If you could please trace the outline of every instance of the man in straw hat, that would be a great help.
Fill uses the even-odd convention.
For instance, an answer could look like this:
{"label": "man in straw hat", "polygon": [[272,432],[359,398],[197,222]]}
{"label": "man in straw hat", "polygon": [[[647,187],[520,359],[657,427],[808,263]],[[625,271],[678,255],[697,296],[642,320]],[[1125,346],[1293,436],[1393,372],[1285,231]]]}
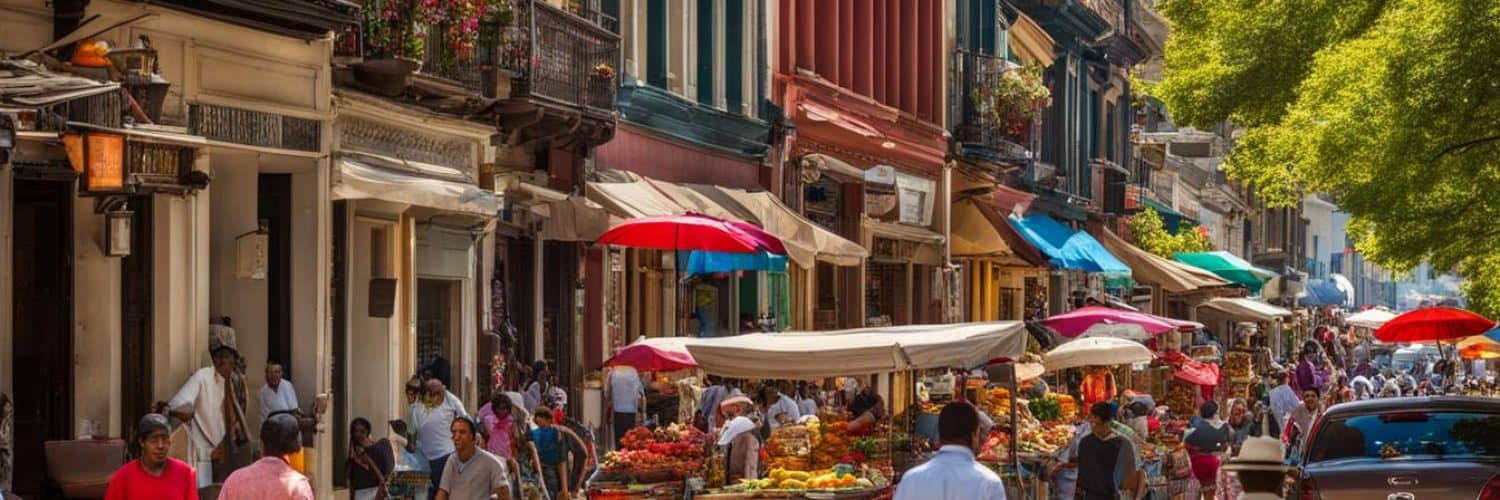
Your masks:
{"label": "man in straw hat", "polygon": [[189,462],[196,470],[199,490],[212,486],[214,477],[213,462],[225,459],[226,443],[239,443],[247,441],[243,422],[244,418],[243,397],[225,397],[235,393],[236,387],[243,389],[243,383],[235,383],[238,354],[234,329],[226,325],[209,325],[209,350],[213,365],[196,370],[169,401],[157,403],[157,413],[165,413],[189,425],[189,441],[188,452]]}
{"label": "man in straw hat", "polygon": [[1233,459],[1223,468],[1227,471],[1232,471],[1236,473],[1243,490],[1237,499],[1242,500],[1261,500],[1282,499],[1287,468],[1283,461],[1285,450],[1283,443],[1277,439],[1261,437],[1247,439],[1243,444],[1239,455]]}
{"label": "man in straw hat", "polygon": [[753,410],[753,403],[747,396],[737,395],[723,400],[720,404],[720,409],[726,416],[726,422],[716,442],[717,446],[725,452],[726,482],[731,483],[740,479],[755,479],[759,477],[759,440],[755,431],[760,424],[750,417]]}

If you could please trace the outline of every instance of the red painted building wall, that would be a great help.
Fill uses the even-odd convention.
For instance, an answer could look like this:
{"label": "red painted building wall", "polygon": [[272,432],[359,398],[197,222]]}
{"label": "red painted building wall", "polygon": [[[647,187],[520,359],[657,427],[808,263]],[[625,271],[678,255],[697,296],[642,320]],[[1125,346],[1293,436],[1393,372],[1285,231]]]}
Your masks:
{"label": "red painted building wall", "polygon": [[793,76],[800,69],[814,72],[833,84],[930,123],[941,122],[944,97],[942,75],[944,65],[943,0],[779,0],[780,24],[777,34],[779,45],[777,72]]}

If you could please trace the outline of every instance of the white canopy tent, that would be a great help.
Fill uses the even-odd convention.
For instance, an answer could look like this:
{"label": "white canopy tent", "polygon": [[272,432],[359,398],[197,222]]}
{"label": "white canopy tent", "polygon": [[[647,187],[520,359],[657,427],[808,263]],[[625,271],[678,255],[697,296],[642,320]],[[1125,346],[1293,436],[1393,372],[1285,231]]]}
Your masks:
{"label": "white canopy tent", "polygon": [[1344,321],[1351,326],[1363,328],[1376,329],[1388,322],[1396,317],[1396,313],[1380,308],[1373,308],[1368,310],[1363,311],[1347,316]]}
{"label": "white canopy tent", "polygon": [[811,332],[761,333],[716,338],[651,338],[645,342],[667,349],[684,349],[692,355],[702,369],[712,374],[740,378],[804,379],[886,373],[903,370],[951,367],[975,367],[997,357],[1018,358],[1024,353],[1027,335],[1022,323],[1012,321],[945,325],[920,325]]}
{"label": "white canopy tent", "polygon": [[1057,370],[1085,366],[1104,366],[1150,362],[1155,356],[1147,347],[1136,341],[1121,338],[1103,337],[1090,337],[1077,339],[1066,343],[1044,354],[1043,362],[1047,370]]}

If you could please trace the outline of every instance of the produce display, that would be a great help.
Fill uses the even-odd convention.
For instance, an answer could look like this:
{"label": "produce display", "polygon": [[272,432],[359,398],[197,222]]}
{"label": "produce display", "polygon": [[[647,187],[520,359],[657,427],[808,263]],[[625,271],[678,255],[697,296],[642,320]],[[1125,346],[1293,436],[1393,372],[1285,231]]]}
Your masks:
{"label": "produce display", "polygon": [[1009,433],[996,430],[991,430],[982,446],[982,450],[977,457],[977,461],[995,463],[1006,461],[1009,454],[1009,450],[1011,438]]}
{"label": "produce display", "polygon": [[840,464],[831,468],[807,471],[772,468],[766,477],[761,479],[743,479],[739,484],[726,488],[727,491],[756,491],[771,490],[794,491],[825,490],[831,491],[842,490],[858,490],[883,488],[891,484],[879,470],[867,470],[862,473],[851,464]]}
{"label": "produce display", "polygon": [[1041,422],[1061,422],[1066,416],[1063,411],[1061,399],[1053,394],[1043,398],[1032,399],[1029,404],[1029,408],[1031,415]]}
{"label": "produce display", "polygon": [[817,438],[813,443],[813,449],[808,461],[815,469],[829,469],[838,464],[853,451],[853,436],[849,433],[847,418],[840,414],[825,414],[820,417],[817,427]]}
{"label": "produce display", "polygon": [[1008,389],[996,387],[986,390],[982,399],[981,405],[981,410],[989,415],[994,419],[1008,419],[1011,408],[1011,395]]}
{"label": "produce display", "polygon": [[1046,424],[1040,428],[1025,428],[1019,434],[1018,445],[1021,451],[1035,453],[1052,453],[1064,446],[1070,445],[1074,436],[1075,428],[1069,425],[1058,423]]}
{"label": "produce display", "polygon": [[811,420],[808,425],[785,425],[774,430],[764,446],[768,458],[767,467],[793,470],[806,470],[809,466],[809,456],[818,439],[817,420]]}
{"label": "produce display", "polygon": [[681,480],[688,471],[698,471],[703,468],[705,455],[706,435],[690,425],[673,424],[653,431],[642,426],[631,429],[622,438],[622,450],[612,451],[604,456],[601,466],[605,473],[629,477],[636,482],[653,482],[667,480]]}

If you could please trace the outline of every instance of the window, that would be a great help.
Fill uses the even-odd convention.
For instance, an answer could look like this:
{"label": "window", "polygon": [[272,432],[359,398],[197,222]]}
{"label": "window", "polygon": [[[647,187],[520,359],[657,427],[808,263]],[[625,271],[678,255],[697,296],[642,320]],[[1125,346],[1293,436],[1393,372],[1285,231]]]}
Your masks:
{"label": "window", "polygon": [[715,50],[714,37],[719,31],[715,29],[714,0],[697,0],[697,39],[696,76],[697,102],[709,106],[715,106]]}
{"label": "window", "polygon": [[667,44],[667,0],[646,0],[646,79],[648,84],[654,86],[665,89],[668,85]]}
{"label": "window", "polygon": [[960,29],[963,30],[961,44],[972,51],[1014,60],[1011,56],[1008,45],[1008,37],[1005,16],[1000,10],[998,0],[965,0],[962,6],[965,21]]}
{"label": "window", "polygon": [[1422,459],[1429,460],[1463,458],[1500,458],[1500,440],[1493,439],[1493,433],[1500,429],[1500,414],[1472,412],[1439,412],[1412,411],[1408,412],[1358,416],[1332,420],[1321,426],[1307,455],[1309,463],[1346,459],[1381,460],[1381,461]]}
{"label": "window", "polygon": [[725,0],[724,19],[724,95],[727,111],[737,114],[750,114],[745,110],[744,83],[744,65],[746,56],[745,37],[745,9],[744,0]]}

